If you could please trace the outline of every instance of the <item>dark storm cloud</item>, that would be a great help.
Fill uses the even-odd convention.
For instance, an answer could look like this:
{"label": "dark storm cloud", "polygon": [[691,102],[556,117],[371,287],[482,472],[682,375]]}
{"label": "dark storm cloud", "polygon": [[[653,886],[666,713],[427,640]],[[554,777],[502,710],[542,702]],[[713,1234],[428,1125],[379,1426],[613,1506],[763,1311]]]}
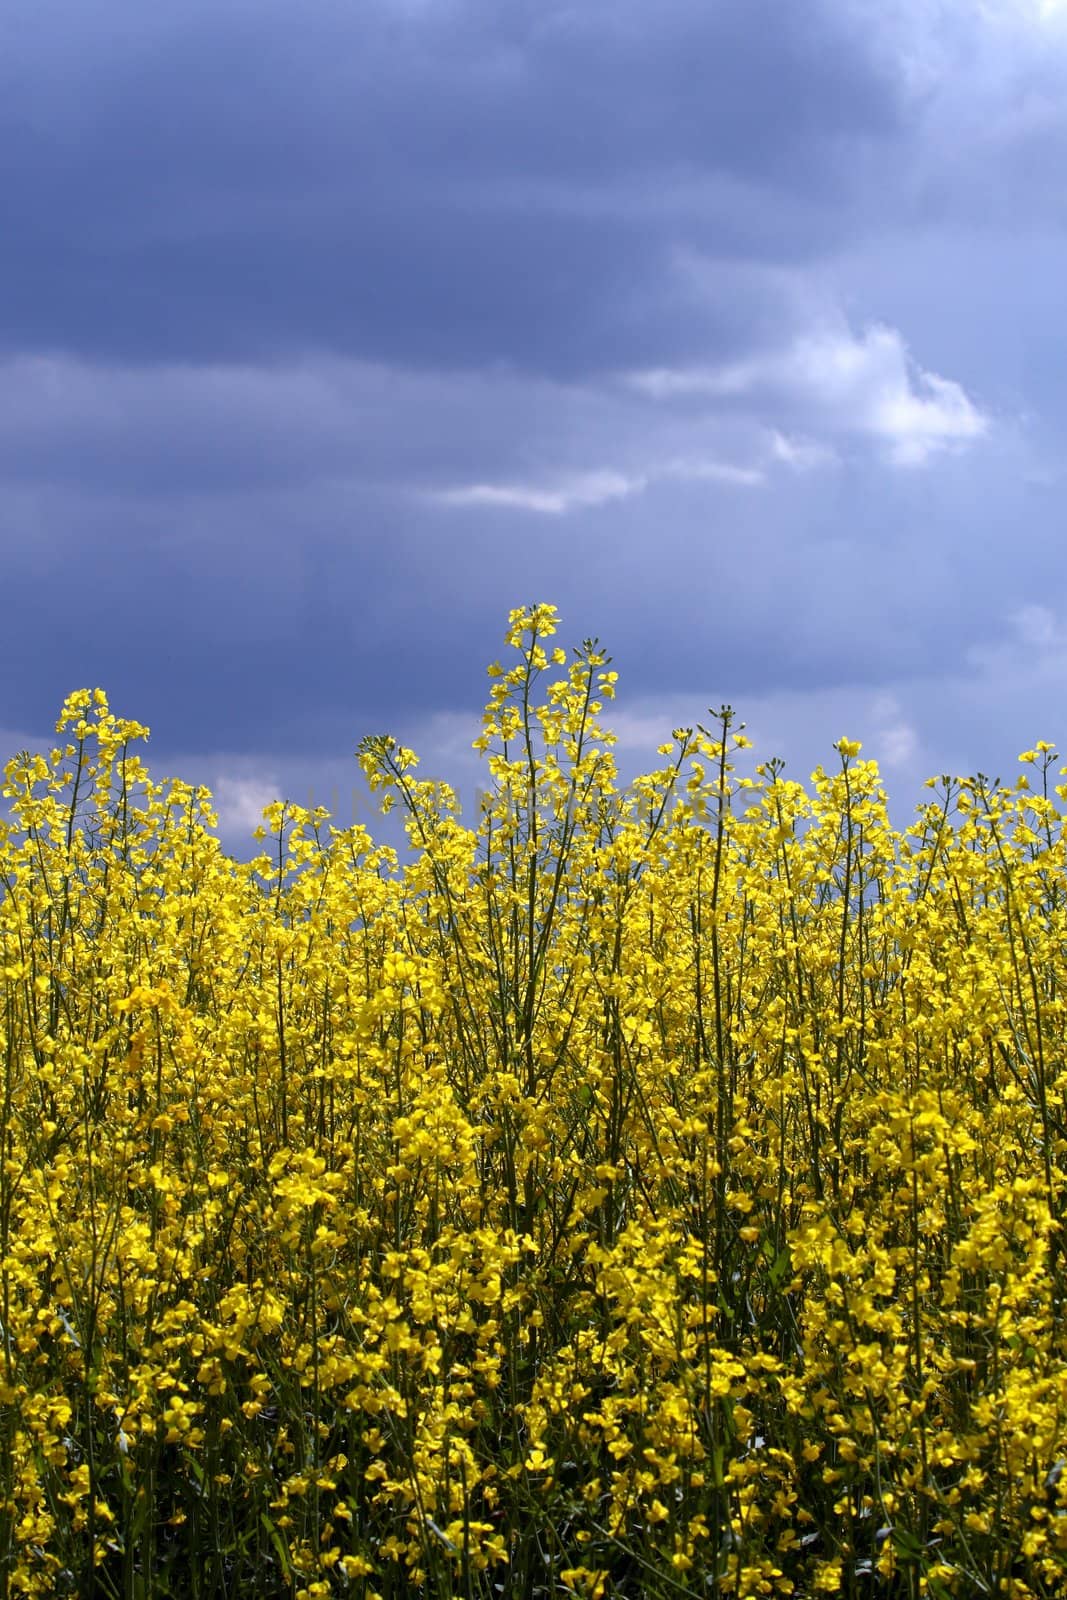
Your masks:
{"label": "dark storm cloud", "polygon": [[[642,5],[402,6],[216,7],[143,16],[128,33],[117,9],[46,6],[6,23],[0,174],[7,223],[0,338],[9,351],[52,347],[119,361],[258,359],[312,348],[422,366],[507,362],[560,374],[675,357],[696,337],[722,350],[743,333],[744,306],[705,307],[702,328],[659,285],[678,238],[726,255],[803,256],[831,237],[862,182],[862,148],[900,131],[900,91],[835,5],[787,8],[768,0],[734,0],[716,7],[674,3],[658,8],[653,28]],[[775,194],[786,202],[789,228],[767,226]]]}

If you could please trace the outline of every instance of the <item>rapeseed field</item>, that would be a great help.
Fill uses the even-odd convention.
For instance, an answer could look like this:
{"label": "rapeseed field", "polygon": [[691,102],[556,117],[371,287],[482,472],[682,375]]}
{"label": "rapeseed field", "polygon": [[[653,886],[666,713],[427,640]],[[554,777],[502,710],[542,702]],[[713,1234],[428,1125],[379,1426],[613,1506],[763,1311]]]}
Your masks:
{"label": "rapeseed field", "polygon": [[806,786],[770,760],[741,776],[744,736],[729,707],[662,744],[659,769],[622,786],[603,719],[616,677],[596,640],[565,654],[551,606],[513,612],[479,741],[486,772],[480,815],[464,821],[448,787],[419,778],[415,755],[384,737],[364,741],[358,758],[384,805],[402,810],[411,849],[398,853],[317,810],[274,804],[250,864],[222,852],[208,793],[151,776],[137,751],[147,730],[113,714],[99,689],[68,698],[50,757],[19,755],[6,766],[0,893],[0,1593],[4,1596],[474,1598],[1067,1595],[1067,897],[1062,770],[1047,743],[1024,753],[1018,781],[942,777],[906,832],[891,826],[877,769],[846,739]]}

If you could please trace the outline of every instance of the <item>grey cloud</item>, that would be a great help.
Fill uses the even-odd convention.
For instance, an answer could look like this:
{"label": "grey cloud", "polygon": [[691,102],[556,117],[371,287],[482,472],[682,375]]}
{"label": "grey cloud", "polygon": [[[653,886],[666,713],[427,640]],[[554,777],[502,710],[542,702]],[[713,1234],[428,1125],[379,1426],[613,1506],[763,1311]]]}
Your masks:
{"label": "grey cloud", "polygon": [[[0,461],[7,469],[2,497],[11,622],[0,645],[9,691],[45,719],[70,687],[65,662],[78,661],[78,677],[138,699],[150,687],[175,740],[208,715],[220,744],[240,752],[277,746],[307,752],[333,746],[363,719],[466,704],[507,609],[523,600],[556,599],[582,633],[615,634],[649,687],[683,683],[713,655],[751,688],[783,682],[877,681],[892,667],[920,672],[936,653],[947,598],[959,595],[958,561],[979,604],[1000,558],[995,516],[1018,516],[1010,489],[996,489],[1003,454],[984,469],[939,465],[934,486],[892,484],[886,470],[873,493],[868,462],[800,472],[794,456],[819,440],[786,442],[756,419],[674,414],[622,389],[526,382],[514,375],[418,377],[340,361],[285,369],[96,369],[55,359],[0,368]],[[43,595],[65,648],[33,657]],[[992,534],[986,557],[954,533],[962,514]],[[532,534],[521,496],[581,519],[543,517]],[[1049,537],[1043,559],[1051,574],[1055,544]]]}
{"label": "grey cloud", "polygon": [[403,491],[447,491],[484,475],[487,467],[524,478],[537,473],[669,475],[688,461],[698,477],[701,462],[720,452],[750,458],[759,447],[760,428],[747,420],[659,417],[645,399],[614,385],[564,384],[499,370],[478,374],[412,373],[359,362],[324,358],[268,367],[219,363],[148,368],[105,366],[53,356],[0,360],[0,472],[9,485],[70,484],[98,491],[190,497],[212,493],[289,490],[328,480]]}
{"label": "grey cloud", "polygon": [[[653,30],[640,6],[502,8],[483,3],[404,14],[385,4],[291,12],[279,7],[165,8],[125,35],[102,15],[51,6],[10,39],[0,161],[9,234],[0,340],[9,350],[57,347],[123,360],[260,358],[315,347],[424,366],[508,361],[563,374],[676,355],[695,337],[728,349],[737,306],[708,309],[703,329],[672,302],[667,264],[679,233],[740,256],[814,250],[859,195],[858,145],[890,141],[902,126],[899,86],[866,55],[861,31],[827,3],[805,10],[734,0],[714,8],[676,2],[661,9]],[[655,218],[646,197],[673,190],[681,216]],[[616,209],[584,208],[583,195],[615,189]],[[781,203],[794,225],[769,230],[767,206]],[[570,208],[542,202],[547,191],[575,196]],[[58,66],[49,55],[57,32],[64,39]]]}

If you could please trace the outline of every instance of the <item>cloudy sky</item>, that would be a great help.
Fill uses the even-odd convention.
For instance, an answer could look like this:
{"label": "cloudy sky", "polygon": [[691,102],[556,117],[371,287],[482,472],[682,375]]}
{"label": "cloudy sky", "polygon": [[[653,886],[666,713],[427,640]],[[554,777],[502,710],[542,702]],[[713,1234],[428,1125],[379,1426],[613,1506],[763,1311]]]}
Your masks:
{"label": "cloudy sky", "polygon": [[152,725],[151,765],[212,786],[232,845],[274,793],[351,810],[357,739],[390,730],[422,751],[426,768],[469,789],[476,771],[469,748],[510,607],[543,599],[561,608],[564,643],[599,634],[616,659],[623,762],[636,771],[670,728],[730,699],[758,744],[803,777],[842,734],[865,740],[906,815],[928,773],[979,769],[1014,776],[1016,753],[1043,736],[1067,746],[1067,562],[1063,557],[1067,378],[1067,6],[1034,0],[277,0],[164,0],[150,6],[36,0],[0,18],[0,523],[4,562],[0,727],[5,752],[44,742],[70,689],[102,684],[116,709]]}

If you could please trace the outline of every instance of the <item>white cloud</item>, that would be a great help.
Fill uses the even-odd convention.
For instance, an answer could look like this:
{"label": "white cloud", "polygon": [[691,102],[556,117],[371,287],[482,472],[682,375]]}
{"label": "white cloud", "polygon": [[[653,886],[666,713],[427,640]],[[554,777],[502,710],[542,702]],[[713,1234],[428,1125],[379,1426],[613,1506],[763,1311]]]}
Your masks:
{"label": "white cloud", "polygon": [[[773,454],[792,465],[799,464],[788,436],[776,423],[782,414],[801,418],[830,435],[864,435],[879,443],[891,463],[902,466],[922,464],[938,451],[963,448],[986,434],[990,422],[958,383],[915,364],[899,331],[877,323],[855,336],[845,324],[836,324],[799,338],[781,350],[719,367],[659,368],[629,374],[629,386],[655,400],[694,397],[739,402],[772,415]],[[824,442],[814,441],[816,448],[828,449]]]}
{"label": "white cloud", "polygon": [[750,383],[750,368],[743,364],[718,367],[697,366],[685,368],[656,368],[640,370],[626,375],[629,386],[652,399],[663,400],[691,395],[708,396],[724,396],[744,393]]}
{"label": "white cloud", "polygon": [[264,809],[283,794],[281,785],[272,777],[257,778],[220,774],[210,787],[221,831],[252,831],[262,823]]}
{"label": "white cloud", "polygon": [[629,476],[615,471],[592,471],[560,480],[553,485],[515,483],[503,484],[476,483],[433,492],[428,498],[445,505],[503,507],[550,515],[561,515],[578,508],[592,507],[641,493],[649,482],[646,476]]}
{"label": "white cloud", "polygon": [[771,433],[770,450],[772,459],[783,463],[799,471],[806,471],[838,461],[837,453],[827,445],[801,437],[787,436],[775,428]]}
{"label": "white cloud", "polygon": [[742,486],[755,486],[764,481],[764,473],[759,467],[727,462],[712,457],[688,456],[673,458],[640,473],[630,475],[616,471],[593,471],[539,483],[474,483],[431,492],[428,498],[439,504],[468,507],[501,507],[557,516],[582,508],[593,507],[642,493],[654,482],[666,480],[711,481]]}
{"label": "white cloud", "polygon": [[1059,632],[1054,613],[1047,607],[1037,604],[1028,604],[1013,613],[1009,619],[1020,643],[1027,648],[1049,649],[1057,643]]}
{"label": "white cloud", "polygon": [[1067,686],[1067,632],[1053,611],[1039,603],[1029,603],[1007,615],[1007,634],[995,640],[974,645],[967,650],[966,659],[986,678],[1000,682],[1027,681],[1035,688],[1053,683]]}
{"label": "white cloud", "polygon": [[696,482],[705,481],[718,482],[743,486],[756,486],[765,481],[765,474],[760,467],[733,463],[710,457],[677,457],[650,474],[650,478],[670,479]]}
{"label": "white cloud", "polygon": [[1046,24],[1062,20],[1067,14],[1067,0],[981,0],[980,9],[986,19],[994,23],[1004,21],[1009,25],[1021,23]]}
{"label": "white cloud", "polygon": [[899,376],[889,370],[872,395],[866,423],[868,431],[886,440],[892,460],[901,465],[923,464],[933,452],[968,444],[982,436],[988,429],[988,421],[975,406],[958,383],[924,371],[917,372],[913,383],[907,383],[902,365]]}
{"label": "white cloud", "polygon": [[879,731],[875,744],[881,767],[892,769],[908,767],[913,763],[919,747],[917,731],[909,724],[902,723]]}
{"label": "white cloud", "polygon": [[918,754],[920,742],[917,728],[905,718],[896,695],[885,693],[877,697],[871,709],[876,725],[872,740],[872,753],[884,769],[912,769]]}

